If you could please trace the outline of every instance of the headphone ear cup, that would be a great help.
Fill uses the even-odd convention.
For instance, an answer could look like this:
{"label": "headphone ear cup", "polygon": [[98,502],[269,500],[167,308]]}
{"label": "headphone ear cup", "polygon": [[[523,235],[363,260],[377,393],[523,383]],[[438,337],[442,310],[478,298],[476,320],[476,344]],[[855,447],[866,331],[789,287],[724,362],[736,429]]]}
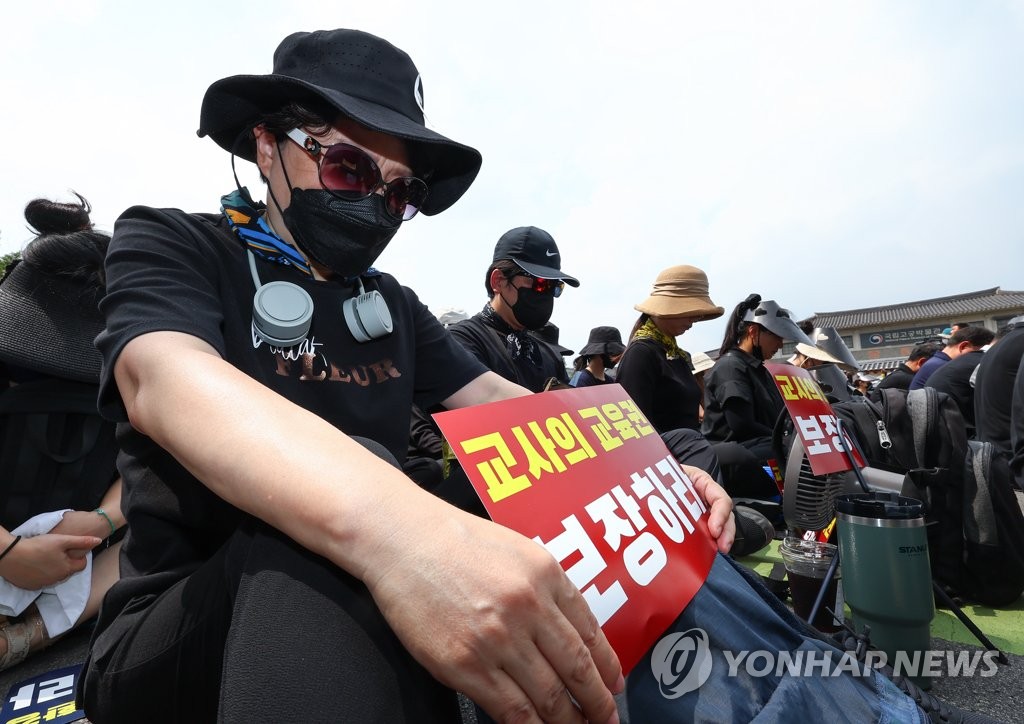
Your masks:
{"label": "headphone ear cup", "polygon": [[259,286],[253,300],[253,324],[259,337],[267,343],[282,347],[290,347],[306,339],[311,325],[313,310],[313,301],[305,290],[291,282],[278,281]]}
{"label": "headphone ear cup", "polygon": [[349,330],[358,342],[365,342],[385,337],[393,331],[393,323],[390,311],[382,294],[375,289],[347,300],[343,304],[343,313]]}

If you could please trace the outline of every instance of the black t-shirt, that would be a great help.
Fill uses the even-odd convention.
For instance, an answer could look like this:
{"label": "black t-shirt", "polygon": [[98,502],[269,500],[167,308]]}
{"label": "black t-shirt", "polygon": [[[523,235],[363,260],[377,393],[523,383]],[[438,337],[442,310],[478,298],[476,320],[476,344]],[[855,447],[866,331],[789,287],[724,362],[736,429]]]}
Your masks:
{"label": "black t-shirt", "polygon": [[533,348],[532,355],[525,351],[514,359],[509,351],[504,335],[488,324],[481,312],[475,315],[452,325],[448,328],[454,338],[478,360],[490,370],[505,378],[533,392],[542,392],[546,382],[553,377],[565,384],[569,383],[563,359],[547,344],[528,332]]}
{"label": "black t-shirt", "polygon": [[705,410],[702,430],[706,438],[714,442],[726,441],[740,442],[760,436],[740,435],[727,423],[725,407],[733,399],[743,400],[750,406],[755,426],[767,428],[766,435],[770,433],[784,407],[782,398],[763,363],[740,349],[734,347],[722,355],[705,375]]}
{"label": "black t-shirt", "polygon": [[682,358],[667,359],[664,346],[651,339],[635,339],[630,342],[618,364],[615,381],[621,385],[656,429],[662,433],[681,428],[699,430],[699,409],[701,393],[688,362]]}
{"label": "black t-shirt", "polygon": [[1024,355],[1024,327],[1012,330],[985,353],[978,368],[974,397],[974,408],[977,440],[990,442],[1008,455],[1011,451],[1011,408],[1018,368]]}
{"label": "black t-shirt", "polygon": [[974,399],[975,391],[970,384],[970,377],[986,353],[979,350],[964,353],[942,366],[929,377],[925,386],[934,388],[951,396],[957,404],[970,433],[975,426]]}
{"label": "black t-shirt", "polygon": [[[1016,374],[1012,395],[1010,433],[1011,467],[1018,488],[1024,488],[1024,358],[1022,358]],[[1008,336],[997,344],[996,349],[1010,337]]]}
{"label": "black t-shirt", "polygon": [[900,363],[897,369],[886,375],[877,385],[874,389],[887,389],[891,388],[908,390],[915,374],[905,363]]}
{"label": "black t-shirt", "polygon": [[[346,284],[313,280],[295,269],[256,259],[261,282],[290,281],[305,289],[315,302],[312,326],[306,341],[287,349],[276,349],[255,337],[251,315],[254,287],[243,248],[221,216],[133,207],[118,219],[106,261],[108,292],[101,305],[108,326],[96,341],[104,360],[100,396],[100,412],[120,423],[117,436],[123,453],[118,463],[124,480],[122,507],[129,525],[121,556],[121,579],[105,600],[101,628],[134,596],[164,590],[208,559],[247,515],[216,496],[153,441],[131,428],[112,371],[117,357],[129,340],[151,331],[179,331],[207,341],[226,361],[262,384],[346,432],[378,441],[400,461],[406,456],[411,406],[427,407],[447,397],[484,372],[483,368],[457,345],[413,293],[386,273],[366,280],[367,290],[377,288],[388,302],[395,330],[383,339],[358,344],[346,327],[341,303],[355,294]],[[245,456],[246,450],[224,450],[225,455]]]}

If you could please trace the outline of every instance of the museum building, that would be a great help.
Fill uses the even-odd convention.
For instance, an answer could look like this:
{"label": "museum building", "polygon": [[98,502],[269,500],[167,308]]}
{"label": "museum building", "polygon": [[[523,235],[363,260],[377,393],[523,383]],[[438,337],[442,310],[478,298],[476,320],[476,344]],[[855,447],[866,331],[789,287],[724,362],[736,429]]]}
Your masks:
{"label": "museum building", "polygon": [[904,361],[914,345],[930,340],[937,340],[942,332],[955,323],[967,323],[997,331],[1013,317],[1024,314],[1024,291],[1005,291],[998,287],[957,295],[879,307],[829,312],[819,312],[808,318],[814,327],[835,327],[860,364],[863,371],[891,371]]}

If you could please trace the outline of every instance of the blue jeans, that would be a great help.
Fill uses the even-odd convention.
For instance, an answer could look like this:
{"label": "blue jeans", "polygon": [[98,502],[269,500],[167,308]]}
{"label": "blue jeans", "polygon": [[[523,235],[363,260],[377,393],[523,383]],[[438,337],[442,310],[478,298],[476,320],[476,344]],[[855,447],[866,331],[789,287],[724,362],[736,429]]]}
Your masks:
{"label": "blue jeans", "polygon": [[[913,701],[886,678],[873,671],[851,673],[851,666],[839,666],[842,654],[796,616],[762,585],[757,576],[725,556],[718,555],[703,586],[661,639],[634,668],[627,679],[627,702],[630,721],[636,724],[651,722],[733,722],[818,721],[828,717],[838,721],[877,722],[910,722],[924,724],[928,721]],[[750,652],[740,660],[741,652]]]}

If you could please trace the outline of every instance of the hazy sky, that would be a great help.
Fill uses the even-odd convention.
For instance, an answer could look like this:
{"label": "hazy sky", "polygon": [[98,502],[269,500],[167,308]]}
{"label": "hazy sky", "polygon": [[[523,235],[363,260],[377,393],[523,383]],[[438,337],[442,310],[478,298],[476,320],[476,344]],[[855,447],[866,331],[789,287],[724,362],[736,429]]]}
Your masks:
{"label": "hazy sky", "polygon": [[[202,96],[210,82],[231,74],[270,72],[273,49],[290,31],[349,26],[382,35],[410,53],[422,73],[428,119],[437,130],[482,150],[483,171],[464,199],[439,217],[419,217],[402,229],[377,264],[414,288],[432,309],[455,305],[475,312],[485,301],[482,284],[496,239],[510,227],[536,224],[555,235],[566,270],[583,281],[555,304],[563,344],[580,349],[591,326],[613,323],[626,335],[655,276],[664,267],[688,262],[708,271],[713,300],[728,309],[754,290],[805,317],[813,313],[902,302],[993,287],[1024,290],[1024,1],[799,2],[511,2],[449,2],[223,3],[182,0],[171,3],[38,0],[5,4],[0,34],[0,135],[3,145],[0,185],[0,252],[19,250],[30,237],[21,212],[35,196],[67,198],[72,188],[91,200],[97,225],[108,230],[123,209],[135,203],[216,212],[220,196],[233,187],[228,154],[195,134]],[[690,350],[718,347],[724,321],[701,322],[679,340]],[[244,183],[262,193],[249,164],[241,162]]]}

